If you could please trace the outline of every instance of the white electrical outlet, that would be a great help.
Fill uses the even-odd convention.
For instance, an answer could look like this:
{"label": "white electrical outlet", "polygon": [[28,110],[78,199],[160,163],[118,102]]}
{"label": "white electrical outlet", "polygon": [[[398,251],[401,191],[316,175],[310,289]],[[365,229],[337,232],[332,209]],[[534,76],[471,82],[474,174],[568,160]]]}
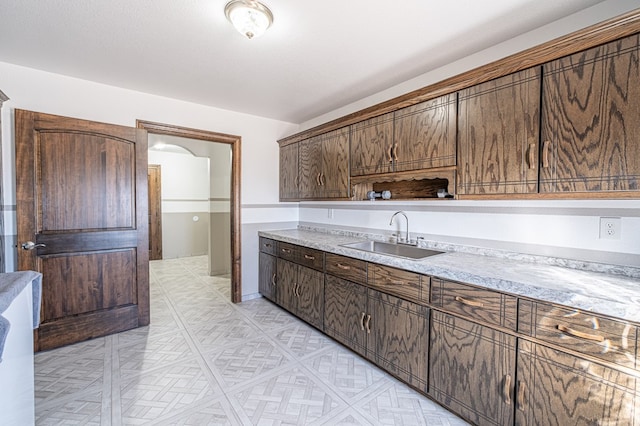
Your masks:
{"label": "white electrical outlet", "polygon": [[621,217],[600,217],[599,238],[602,239],[610,239],[619,240],[621,237]]}

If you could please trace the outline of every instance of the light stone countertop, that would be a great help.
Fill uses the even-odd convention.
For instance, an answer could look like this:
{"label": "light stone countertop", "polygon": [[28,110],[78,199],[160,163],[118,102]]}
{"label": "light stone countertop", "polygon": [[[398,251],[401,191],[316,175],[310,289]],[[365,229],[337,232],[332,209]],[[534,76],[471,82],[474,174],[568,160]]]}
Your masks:
{"label": "light stone countertop", "polygon": [[387,255],[372,253],[345,247],[340,245],[366,240],[363,236],[355,236],[344,233],[317,232],[303,229],[289,229],[274,231],[259,231],[260,236],[376,263],[382,264],[423,274],[480,286],[512,294],[589,311],[640,323],[640,279],[619,275],[573,269],[506,258],[494,257],[458,251],[447,252],[420,260],[413,260]]}

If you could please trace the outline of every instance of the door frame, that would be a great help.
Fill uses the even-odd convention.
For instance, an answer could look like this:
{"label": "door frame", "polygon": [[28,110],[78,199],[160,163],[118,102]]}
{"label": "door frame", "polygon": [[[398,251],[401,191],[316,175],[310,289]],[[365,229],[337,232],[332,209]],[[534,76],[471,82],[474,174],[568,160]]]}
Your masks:
{"label": "door frame", "polygon": [[234,304],[242,301],[241,271],[241,222],[240,218],[241,208],[240,202],[241,186],[241,137],[239,136],[184,127],[148,121],[137,119],[136,127],[145,130],[149,133],[175,136],[217,143],[222,143],[230,145],[232,154],[231,179],[230,219],[231,235],[231,299]]}
{"label": "door frame", "polygon": [[[163,258],[162,243],[162,220],[161,197],[161,165],[157,164],[148,164],[148,171],[149,178],[148,183],[148,195],[149,201],[148,212],[150,220],[149,223],[149,260],[160,260]],[[158,202],[151,203],[152,196]],[[154,174],[154,179],[150,179],[152,174]]]}

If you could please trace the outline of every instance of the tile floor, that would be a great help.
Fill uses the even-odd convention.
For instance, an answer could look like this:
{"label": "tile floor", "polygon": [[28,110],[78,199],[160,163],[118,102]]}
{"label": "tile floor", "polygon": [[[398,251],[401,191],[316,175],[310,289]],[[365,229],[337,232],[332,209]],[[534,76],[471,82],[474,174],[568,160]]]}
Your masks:
{"label": "tile floor", "polygon": [[37,354],[35,360],[36,424],[41,425],[131,425],[156,424],[197,425],[467,425],[461,420],[301,321],[264,299],[257,299],[235,305],[229,302],[230,283],[227,278],[206,276],[206,256],[151,262],[151,325],[133,330]]}

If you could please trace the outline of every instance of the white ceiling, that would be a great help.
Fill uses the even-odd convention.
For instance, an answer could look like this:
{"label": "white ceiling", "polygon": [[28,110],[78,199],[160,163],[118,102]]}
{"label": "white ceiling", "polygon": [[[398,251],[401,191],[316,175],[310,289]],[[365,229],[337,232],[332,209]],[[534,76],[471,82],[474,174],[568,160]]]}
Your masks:
{"label": "white ceiling", "polygon": [[603,0],[376,0],[262,0],[274,13],[274,25],[259,39],[247,40],[226,21],[223,10],[227,0],[0,0],[0,61],[16,64],[139,91],[294,123],[300,123],[375,93],[463,57],[596,4]]}

